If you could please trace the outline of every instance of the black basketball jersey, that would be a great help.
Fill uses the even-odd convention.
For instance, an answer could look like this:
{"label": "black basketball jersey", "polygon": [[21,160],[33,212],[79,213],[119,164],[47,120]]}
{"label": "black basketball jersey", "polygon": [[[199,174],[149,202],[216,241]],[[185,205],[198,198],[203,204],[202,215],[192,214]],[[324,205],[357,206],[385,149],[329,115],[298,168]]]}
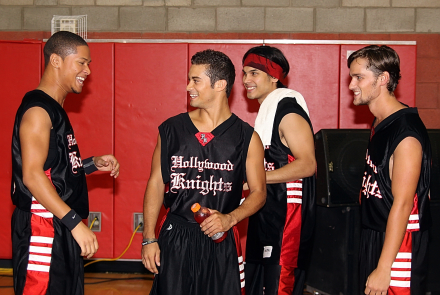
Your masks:
{"label": "black basketball jersey", "polygon": [[[267,184],[267,195],[266,202],[263,208],[249,218],[248,232],[246,252],[246,260],[253,263],[274,264],[296,267],[305,269],[310,249],[310,244],[313,232],[315,216],[315,175],[287,183]],[[278,104],[273,124],[272,140],[270,146],[265,147],[265,167],[266,171],[276,170],[295,160],[294,156],[288,147],[283,144],[279,135],[279,126],[285,115],[292,113],[298,114],[308,122],[313,135],[312,124],[307,114],[297,102],[295,98],[285,97]]]}
{"label": "black basketball jersey", "polygon": [[229,213],[238,207],[241,199],[243,183],[245,179],[246,158],[249,145],[253,132],[253,128],[233,114],[224,122],[209,133],[199,132],[191,120],[188,113],[183,113],[167,120],[159,126],[161,141],[161,169],[164,183],[169,183],[169,190],[165,195],[164,202],[165,208],[170,208],[170,212],[178,215],[191,222],[195,222],[191,208],[193,203],[198,202],[202,206],[217,210],[222,213]]}
{"label": "black basketball jersey", "polygon": [[83,165],[75,136],[67,114],[60,104],[47,94],[40,90],[34,90],[26,93],[16,114],[13,132],[12,143],[12,172],[11,197],[14,204],[20,209],[24,211],[31,211],[32,195],[23,183],[21,149],[19,131],[22,118],[26,111],[33,107],[41,107],[48,113],[52,123],[48,156],[44,165],[44,169],[62,200],[79,214],[83,219],[87,217],[89,212],[87,187]]}
{"label": "black basketball jersey", "polygon": [[372,129],[366,156],[365,170],[362,183],[361,196],[361,201],[362,223],[363,227],[369,228],[381,232],[385,232],[388,217],[393,201],[389,165],[390,158],[398,144],[407,137],[414,137],[419,141],[422,147],[423,153],[420,176],[414,199],[414,204],[408,224],[407,230],[412,231],[419,230],[424,231],[430,226],[431,222],[429,203],[430,170],[431,164],[431,147],[428,135],[425,127],[419,116],[416,108],[406,108],[396,112],[385,119]]}

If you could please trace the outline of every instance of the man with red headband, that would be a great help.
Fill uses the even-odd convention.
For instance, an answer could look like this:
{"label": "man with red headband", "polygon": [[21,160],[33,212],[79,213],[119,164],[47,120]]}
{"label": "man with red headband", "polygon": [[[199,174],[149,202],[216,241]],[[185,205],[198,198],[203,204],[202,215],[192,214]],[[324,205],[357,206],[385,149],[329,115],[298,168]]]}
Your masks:
{"label": "man with red headband", "polygon": [[259,46],[250,49],[243,57],[243,82],[249,99],[256,99],[261,104],[255,124],[255,131],[259,134],[265,148],[265,161],[267,192],[266,205],[249,219],[246,252],[246,295],[262,294],[268,295],[281,294],[303,294],[305,271],[311,248],[310,244],[313,231],[315,214],[315,176],[316,164],[313,131],[306,103],[301,94],[284,86],[281,81],[289,73],[289,64],[282,52],[276,48],[268,46]]}

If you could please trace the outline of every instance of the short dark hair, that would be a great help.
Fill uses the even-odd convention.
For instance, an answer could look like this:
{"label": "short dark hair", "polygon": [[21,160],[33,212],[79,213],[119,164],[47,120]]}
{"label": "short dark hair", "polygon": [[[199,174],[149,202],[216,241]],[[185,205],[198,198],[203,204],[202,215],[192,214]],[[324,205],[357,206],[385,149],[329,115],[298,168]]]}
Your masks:
{"label": "short dark hair", "polygon": [[63,60],[68,55],[77,53],[77,46],[88,46],[87,42],[83,38],[76,34],[66,31],[60,31],[53,34],[47,41],[44,47],[44,54],[45,66],[49,65],[50,57],[54,53],[60,56]]}
{"label": "short dark hair", "polygon": [[371,45],[360,49],[351,54],[347,61],[347,65],[350,69],[350,64],[358,58],[362,58],[367,60],[367,69],[371,70],[375,75],[377,77],[385,71],[389,73],[390,77],[387,88],[390,93],[394,92],[398,84],[399,79],[401,78],[400,71],[400,60],[398,55],[395,50],[385,45],[381,46],[375,45]]}
{"label": "short dark hair", "polygon": [[[243,64],[247,56],[252,53],[263,57],[270,60],[275,63],[279,65],[282,68],[283,72],[283,78],[285,78],[289,72],[290,70],[290,66],[286,58],[282,52],[282,51],[275,47],[268,46],[264,45],[260,46],[257,46],[250,49],[245,53],[242,60],[242,64]],[[277,88],[286,88],[286,87],[282,82],[278,80],[277,84]]]}
{"label": "short dark hair", "polygon": [[198,52],[192,56],[191,61],[191,65],[206,65],[206,75],[210,78],[211,84],[212,89],[215,83],[220,80],[226,80],[227,84],[226,89],[226,94],[228,98],[230,94],[235,80],[235,68],[232,62],[228,56],[221,52],[212,50],[213,49],[209,49],[202,51]]}

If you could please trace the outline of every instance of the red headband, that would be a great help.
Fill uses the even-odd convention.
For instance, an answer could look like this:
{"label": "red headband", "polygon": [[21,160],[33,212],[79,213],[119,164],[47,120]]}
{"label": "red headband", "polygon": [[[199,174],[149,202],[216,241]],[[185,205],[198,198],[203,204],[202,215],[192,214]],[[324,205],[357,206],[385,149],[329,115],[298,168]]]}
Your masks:
{"label": "red headband", "polygon": [[246,58],[244,62],[243,63],[243,67],[248,66],[258,69],[265,72],[271,76],[278,79],[280,81],[283,76],[283,71],[280,65],[266,58],[256,54],[252,53],[250,53]]}

